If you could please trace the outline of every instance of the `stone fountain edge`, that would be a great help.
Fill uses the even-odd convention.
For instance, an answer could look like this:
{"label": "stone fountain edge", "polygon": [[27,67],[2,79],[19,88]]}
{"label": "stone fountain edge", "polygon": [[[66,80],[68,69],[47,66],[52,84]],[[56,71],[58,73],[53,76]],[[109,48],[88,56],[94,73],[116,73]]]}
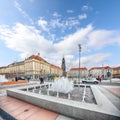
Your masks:
{"label": "stone fountain edge", "polygon": [[[96,86],[91,86],[91,88],[96,99],[97,105],[93,104],[78,102],[70,100],[63,99],[59,98],[57,98],[50,96],[42,95],[34,93],[32,93],[20,90],[21,89],[26,88],[24,87],[8,89],[7,91],[7,95],[11,96],[16,98],[27,102],[44,108],[47,109],[57,112],[61,114],[69,116],[75,118],[79,119],[83,119],[88,120],[86,119],[96,120],[96,116],[98,120],[100,120],[102,116],[103,119],[110,118],[119,119],[120,117],[120,113],[113,105],[112,107],[110,102],[109,106],[110,104],[112,110],[113,107],[113,109],[112,111],[106,110],[105,104],[102,102],[105,100],[106,100],[107,100],[103,94],[102,96],[102,94]],[[98,94],[104,99],[103,101],[100,101],[100,97],[98,99]],[[114,109],[114,113],[113,111]]]}

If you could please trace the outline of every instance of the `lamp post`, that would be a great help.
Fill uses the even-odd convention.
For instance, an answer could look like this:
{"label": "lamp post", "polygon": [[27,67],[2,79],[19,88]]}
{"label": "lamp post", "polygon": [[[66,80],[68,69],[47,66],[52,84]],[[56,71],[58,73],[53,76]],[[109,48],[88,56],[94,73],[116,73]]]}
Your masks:
{"label": "lamp post", "polygon": [[16,80],[18,80],[18,66],[17,61],[15,61],[16,73]]}
{"label": "lamp post", "polygon": [[79,50],[79,71],[78,80],[80,83],[80,61],[81,53],[80,55],[81,51],[81,44],[78,44]]}

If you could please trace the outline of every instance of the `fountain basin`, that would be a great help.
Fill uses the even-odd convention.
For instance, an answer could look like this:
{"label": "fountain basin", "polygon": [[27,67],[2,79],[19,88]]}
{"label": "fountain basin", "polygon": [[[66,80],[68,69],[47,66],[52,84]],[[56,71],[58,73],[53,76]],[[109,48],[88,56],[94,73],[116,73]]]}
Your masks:
{"label": "fountain basin", "polygon": [[[120,113],[118,109],[104,96],[96,86],[90,86],[91,89],[94,95],[96,102],[96,104],[92,104],[83,102],[74,101],[72,100],[59,98],[51,96],[46,95],[42,95],[37,93],[26,91],[27,90],[33,87],[36,88],[40,86],[31,86],[27,88],[25,87],[14,89],[8,89],[7,91],[7,95],[17,98],[35,105],[51,110],[67,116],[69,116],[76,119],[91,120],[96,120],[96,116],[98,120],[104,119],[103,120],[109,119],[113,120],[114,119],[120,119]],[[50,86],[47,84],[43,84],[45,85],[41,85],[41,89],[44,86]]]}
{"label": "fountain basin", "polygon": [[25,91],[28,91],[41,94],[43,95],[47,95],[55,97],[57,97],[65,99],[70,99],[76,101],[89,103],[96,104],[96,102],[91,90],[90,86],[80,85],[79,87],[75,87],[71,92],[67,93],[60,92],[54,91],[48,87],[45,86],[44,88],[42,87],[41,89],[39,86],[26,89],[22,89]]}

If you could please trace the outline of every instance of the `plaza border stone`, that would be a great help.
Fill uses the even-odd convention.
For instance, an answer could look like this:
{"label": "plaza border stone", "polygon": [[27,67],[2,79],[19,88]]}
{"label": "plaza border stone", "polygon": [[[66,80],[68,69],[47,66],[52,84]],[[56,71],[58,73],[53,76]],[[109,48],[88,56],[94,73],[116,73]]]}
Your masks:
{"label": "plaza border stone", "polygon": [[[33,85],[35,86],[22,87],[16,88],[12,88],[7,90],[7,95],[10,96],[14,97],[16,98],[27,102],[44,108],[49,110],[54,111],[61,114],[77,119],[90,120],[96,120],[97,117],[97,120],[107,120],[105,119],[114,120],[119,120],[120,118],[120,112],[108,99],[99,89],[99,87],[94,85],[90,85],[92,91],[95,98],[97,104],[93,104],[82,102],[75,101],[71,100],[54,97],[53,96],[43,95],[36,93],[31,92],[23,91],[24,89],[33,88],[31,87],[35,88],[41,85]],[[44,84],[40,86],[49,86],[48,84]],[[79,84],[75,86],[78,86],[79,88]]]}

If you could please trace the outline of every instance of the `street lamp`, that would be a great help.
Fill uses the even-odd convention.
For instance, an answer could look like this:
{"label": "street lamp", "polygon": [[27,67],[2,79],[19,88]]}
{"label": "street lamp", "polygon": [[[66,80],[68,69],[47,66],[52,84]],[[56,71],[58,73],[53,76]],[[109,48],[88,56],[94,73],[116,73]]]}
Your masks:
{"label": "street lamp", "polygon": [[18,80],[18,66],[17,61],[15,61],[16,71],[16,76]]}
{"label": "street lamp", "polygon": [[78,44],[79,50],[79,71],[78,80],[80,83],[80,61],[81,53],[80,55],[81,51],[81,44]]}

